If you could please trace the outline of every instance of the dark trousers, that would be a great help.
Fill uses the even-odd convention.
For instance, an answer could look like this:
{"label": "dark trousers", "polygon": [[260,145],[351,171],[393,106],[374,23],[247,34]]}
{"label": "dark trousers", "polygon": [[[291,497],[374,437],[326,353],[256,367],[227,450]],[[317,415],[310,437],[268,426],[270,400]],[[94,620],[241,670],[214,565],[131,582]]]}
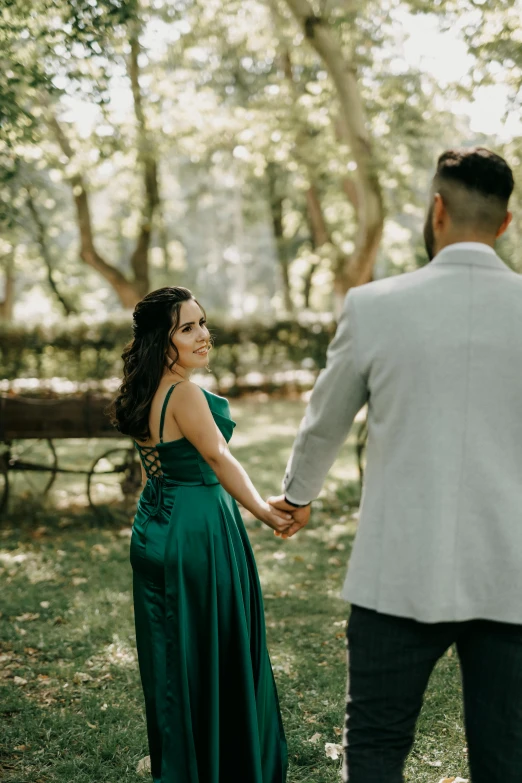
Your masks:
{"label": "dark trousers", "polygon": [[472,783],[522,783],[522,626],[482,620],[464,622],[427,624],[353,606],[347,630],[349,662],[348,693],[345,732],[345,761],[343,780],[352,783],[402,783],[404,763],[413,744],[415,725],[421,709],[424,693],[435,664],[452,644],[456,644],[462,672],[465,726]]}

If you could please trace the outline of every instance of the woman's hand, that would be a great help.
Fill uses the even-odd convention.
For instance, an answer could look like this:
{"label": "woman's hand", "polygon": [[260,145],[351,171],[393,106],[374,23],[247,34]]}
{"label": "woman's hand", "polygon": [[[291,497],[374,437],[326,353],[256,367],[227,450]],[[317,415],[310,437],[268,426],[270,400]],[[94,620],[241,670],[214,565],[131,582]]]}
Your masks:
{"label": "woman's hand", "polygon": [[260,503],[255,515],[257,519],[261,521],[272,529],[277,532],[284,532],[292,525],[293,519],[292,515],[286,511],[274,508],[274,507],[265,502]]}
{"label": "woman's hand", "polygon": [[305,506],[300,506],[292,507],[286,500],[284,495],[268,498],[268,502],[274,510],[277,509],[285,511],[290,511],[292,515],[292,523],[286,530],[281,532],[275,531],[275,535],[284,538],[291,537],[303,527],[306,526],[309,520],[311,511],[311,502]]}

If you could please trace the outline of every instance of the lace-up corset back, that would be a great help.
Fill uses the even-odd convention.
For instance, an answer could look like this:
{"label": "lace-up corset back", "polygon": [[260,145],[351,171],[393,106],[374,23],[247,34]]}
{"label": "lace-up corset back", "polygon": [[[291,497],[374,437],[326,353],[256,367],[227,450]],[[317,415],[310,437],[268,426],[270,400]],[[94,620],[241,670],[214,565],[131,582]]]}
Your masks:
{"label": "lace-up corset back", "polygon": [[[145,446],[135,443],[141,458],[141,460],[148,479],[163,478],[163,471],[157,447],[159,443],[154,446]],[[166,411],[170,397],[174,389],[179,384],[175,383],[170,387],[165,397],[161,411],[159,435],[160,435],[160,443],[163,443],[163,434]]]}
{"label": "lace-up corset back", "polygon": [[[160,423],[160,442],[153,446],[143,446],[136,443],[147,478],[159,480],[162,484],[166,481],[183,484],[199,484],[208,485],[220,483],[214,472],[201,456],[195,447],[184,437],[171,441],[163,442],[163,434],[165,415],[170,397],[174,389],[179,384],[173,384],[167,393],[162,409]],[[228,401],[224,398],[202,389],[207,401],[214,420],[227,442],[231,439],[235,423],[231,418]]]}

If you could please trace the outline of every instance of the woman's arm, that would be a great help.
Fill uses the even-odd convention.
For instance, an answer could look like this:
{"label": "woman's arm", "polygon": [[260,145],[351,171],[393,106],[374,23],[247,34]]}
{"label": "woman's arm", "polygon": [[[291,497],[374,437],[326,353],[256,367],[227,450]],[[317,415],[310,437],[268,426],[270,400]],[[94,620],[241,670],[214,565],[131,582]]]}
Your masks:
{"label": "woman's arm", "polygon": [[204,393],[196,384],[189,382],[182,382],[175,389],[175,403],[172,407],[175,420],[183,436],[191,442],[214,471],[223,488],[258,519],[277,531],[284,531],[292,522],[292,516],[284,511],[273,508],[261,498],[243,467],[231,454],[227,444],[214,420]]}

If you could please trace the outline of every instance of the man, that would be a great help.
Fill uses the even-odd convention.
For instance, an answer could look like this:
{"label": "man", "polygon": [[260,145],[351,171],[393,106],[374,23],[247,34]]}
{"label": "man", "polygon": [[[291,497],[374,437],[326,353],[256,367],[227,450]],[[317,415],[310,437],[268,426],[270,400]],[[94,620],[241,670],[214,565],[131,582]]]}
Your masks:
{"label": "man", "polygon": [[295,509],[291,536],[308,521],[311,500],[316,497],[358,410],[367,402],[369,427],[366,476],[358,531],[343,594],[353,604],[348,626],[349,680],[346,720],[344,780],[353,783],[400,783],[429,677],[437,661],[455,643],[461,666],[470,769],[473,783],[520,783],[522,779],[522,278],[510,270],[492,250],[495,242],[512,220],[507,205],[514,186],[511,169],[502,158],[482,148],[446,151],[438,160],[424,233],[430,264],[415,272],[372,283],[349,291],[335,338],[329,348],[327,366],[318,379],[292,451],[284,483],[284,495],[271,501],[280,508]]}

